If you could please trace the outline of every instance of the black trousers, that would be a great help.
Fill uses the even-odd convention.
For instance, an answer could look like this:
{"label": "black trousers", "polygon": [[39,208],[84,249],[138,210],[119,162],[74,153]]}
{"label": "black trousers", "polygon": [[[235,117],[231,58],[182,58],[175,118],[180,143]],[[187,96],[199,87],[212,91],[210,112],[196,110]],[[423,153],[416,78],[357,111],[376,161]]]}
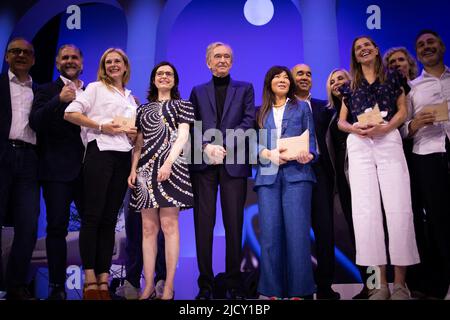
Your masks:
{"label": "black trousers", "polygon": [[247,177],[233,177],[229,175],[223,165],[216,165],[214,166],[209,166],[204,170],[200,172],[191,172],[191,179],[193,187],[194,199],[194,220],[196,239],[197,260],[200,274],[198,280],[199,287],[213,289],[214,276],[212,265],[213,232],[216,219],[216,205],[218,188],[220,184],[220,192],[222,215],[225,230],[226,244],[226,286],[229,288],[237,288],[241,285],[240,276],[240,267],[242,246],[241,244],[242,238],[243,214],[247,189]]}
{"label": "black trousers", "polygon": [[108,273],[110,268],[114,246],[115,236],[115,229],[118,213],[122,204],[127,188],[127,180],[131,167],[131,152],[105,151],[99,151],[95,140],[88,144],[83,171],[83,191],[84,211],[81,220],[81,226],[79,239],[80,253],[84,269],[94,269],[96,274],[104,273]]}
{"label": "black trousers", "polygon": [[46,246],[49,274],[49,284],[54,285],[64,286],[66,275],[67,248],[66,239],[70,216],[70,207],[72,202],[75,202],[77,210],[81,217],[83,213],[82,198],[82,179],[81,175],[72,181],[65,182],[59,181],[46,181],[42,182],[43,195],[45,200],[47,225],[46,232]]}
{"label": "black trousers", "polygon": [[[126,234],[127,235],[125,248],[126,252],[125,269],[126,267],[126,278],[134,287],[139,288],[143,266],[142,237],[142,218],[140,212],[136,212],[131,208],[129,206],[131,192],[130,188],[126,195],[124,203],[125,224]],[[163,232],[160,230],[158,237],[158,250],[155,267],[155,283],[161,280],[165,280],[166,276],[165,249],[165,244]]]}
{"label": "black trousers", "polygon": [[444,297],[449,287],[450,279],[450,188],[448,166],[448,155],[445,153],[433,153],[435,154],[423,155],[413,154],[412,160],[413,168],[412,174],[413,182],[418,188],[418,195],[425,211],[413,212],[416,216],[414,220],[415,224],[416,240],[418,246],[421,261],[418,278],[424,280],[416,284],[419,290],[436,297]]}
{"label": "black trousers", "polygon": [[8,289],[21,286],[26,286],[28,283],[29,270],[32,254],[36,243],[38,219],[40,206],[40,193],[38,179],[38,161],[37,154],[34,148],[30,147],[15,147],[8,145],[0,160],[0,226],[2,225],[6,216],[11,216],[14,229],[14,237],[8,259],[6,271],[6,275],[3,279],[1,243],[1,226],[0,229],[0,279],[0,287]]}
{"label": "black trousers", "polygon": [[315,276],[315,280],[317,285],[318,291],[324,290],[330,288],[333,282],[335,265],[334,242],[333,195],[333,182],[332,178],[326,171],[323,164],[320,160],[312,165],[316,176],[317,182],[313,187],[312,196],[312,205],[311,209],[312,219],[312,226],[315,236],[315,241],[317,265]]}

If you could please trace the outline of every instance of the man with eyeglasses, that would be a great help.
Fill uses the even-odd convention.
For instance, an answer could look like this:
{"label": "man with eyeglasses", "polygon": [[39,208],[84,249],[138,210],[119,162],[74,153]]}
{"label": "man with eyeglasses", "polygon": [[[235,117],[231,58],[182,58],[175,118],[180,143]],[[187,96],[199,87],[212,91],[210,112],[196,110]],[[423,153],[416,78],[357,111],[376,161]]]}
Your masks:
{"label": "man with eyeglasses", "polygon": [[61,75],[55,81],[40,86],[35,95],[32,109],[30,115],[30,126],[37,134],[39,160],[39,179],[41,183],[45,200],[47,224],[46,247],[49,275],[50,292],[48,300],[62,300],[66,298],[65,288],[67,249],[66,238],[70,215],[70,205],[74,200],[78,211],[82,216],[81,199],[81,171],[84,148],[80,133],[80,127],[64,120],[64,112],[67,107],[83,90],[83,82],[79,78],[83,68],[83,56],[79,48],[71,44],[67,44],[60,47],[56,59],[56,66]]}
{"label": "man with eyeglasses", "polygon": [[[9,67],[8,72],[0,75],[0,225],[3,225],[5,216],[11,216],[14,228],[14,236],[8,260],[5,278],[7,295],[6,299],[17,300],[24,300],[31,299],[33,295],[27,290],[29,266],[36,241],[40,198],[38,179],[38,158],[36,150],[36,135],[29,124],[29,116],[36,87],[28,73],[35,62],[33,44],[22,38],[15,38],[8,44],[5,59]],[[0,261],[0,269],[2,266],[2,261]]]}
{"label": "man with eyeglasses", "polygon": [[203,150],[209,160],[208,162],[194,163],[191,167],[191,178],[194,196],[194,222],[196,238],[197,260],[200,274],[198,280],[199,292],[196,299],[207,300],[212,298],[214,279],[214,274],[212,268],[212,259],[213,233],[216,217],[216,201],[210,199],[217,199],[217,192],[220,184],[220,192],[222,215],[225,228],[226,248],[226,270],[225,274],[227,291],[226,297],[230,299],[243,299],[240,276],[241,246],[244,207],[247,190],[247,177],[251,176],[251,167],[247,161],[241,165],[237,160],[238,148],[227,144],[226,137],[226,129],[241,130],[245,131],[255,126],[254,90],[252,84],[231,79],[229,74],[233,61],[232,47],[221,42],[215,42],[208,46],[206,54],[206,63],[212,74],[212,78],[208,83],[193,87],[190,98],[195,110],[195,117],[197,121],[202,121],[202,128],[201,137],[208,129],[215,129],[217,134],[222,138],[222,142],[211,139],[194,140],[194,149]]}

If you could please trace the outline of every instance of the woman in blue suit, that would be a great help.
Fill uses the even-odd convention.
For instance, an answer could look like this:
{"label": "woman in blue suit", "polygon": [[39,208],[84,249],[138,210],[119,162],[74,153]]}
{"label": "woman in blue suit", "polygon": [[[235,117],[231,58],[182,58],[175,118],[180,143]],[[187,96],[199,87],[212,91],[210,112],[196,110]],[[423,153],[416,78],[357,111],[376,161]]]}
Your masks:
{"label": "woman in blue suit", "polygon": [[[258,116],[259,138],[258,150],[260,157],[255,186],[258,195],[261,253],[260,268],[261,272],[258,289],[260,294],[269,297],[297,299],[303,297],[311,296],[315,290],[310,252],[310,242],[309,233],[311,222],[311,193],[315,177],[310,164],[317,156],[312,113],[308,105],[304,102],[297,101],[294,94],[295,90],[295,83],[288,68],[281,66],[275,66],[270,68],[265,77],[263,92],[263,102]],[[284,154],[286,150],[276,148],[276,139],[301,135],[308,128],[310,133],[309,140],[310,152],[301,152],[295,160],[288,161]]]}

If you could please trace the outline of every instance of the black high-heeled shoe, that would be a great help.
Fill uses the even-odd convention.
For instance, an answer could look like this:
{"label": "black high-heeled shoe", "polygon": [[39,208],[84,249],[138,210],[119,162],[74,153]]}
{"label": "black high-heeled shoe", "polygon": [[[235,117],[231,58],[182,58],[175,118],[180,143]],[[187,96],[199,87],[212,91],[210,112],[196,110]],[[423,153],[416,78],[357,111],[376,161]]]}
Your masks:
{"label": "black high-heeled shoe", "polygon": [[172,291],[172,293],[173,293],[171,298],[169,299],[162,299],[162,297],[159,297],[155,299],[166,301],[170,301],[174,300],[175,295],[175,291]]}

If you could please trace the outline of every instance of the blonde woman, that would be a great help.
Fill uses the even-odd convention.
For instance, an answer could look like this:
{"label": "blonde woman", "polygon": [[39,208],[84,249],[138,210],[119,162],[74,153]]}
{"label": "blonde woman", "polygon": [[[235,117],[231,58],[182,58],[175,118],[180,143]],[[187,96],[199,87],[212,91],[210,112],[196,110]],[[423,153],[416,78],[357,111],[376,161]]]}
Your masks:
{"label": "blonde woman", "polygon": [[393,47],[386,51],[383,57],[383,62],[386,69],[399,70],[405,78],[410,82],[416,78],[418,74],[418,70],[417,63],[413,56],[409,52],[406,48],[402,47]]}
{"label": "blonde woman", "polygon": [[85,277],[83,299],[90,300],[110,300],[108,281],[114,245],[117,215],[122,203],[127,187],[127,179],[131,166],[131,158],[132,140],[136,137],[137,131],[135,127],[125,129],[113,121],[116,116],[133,116],[137,107],[131,92],[125,86],[130,78],[130,66],[127,56],[120,48],[110,48],[102,55],[99,65],[97,81],[89,84],[84,92],[65,109],[65,119],[73,123],[86,128],[88,141],[83,170],[83,191],[85,212],[81,218],[81,226],[79,239],[80,251]]}

